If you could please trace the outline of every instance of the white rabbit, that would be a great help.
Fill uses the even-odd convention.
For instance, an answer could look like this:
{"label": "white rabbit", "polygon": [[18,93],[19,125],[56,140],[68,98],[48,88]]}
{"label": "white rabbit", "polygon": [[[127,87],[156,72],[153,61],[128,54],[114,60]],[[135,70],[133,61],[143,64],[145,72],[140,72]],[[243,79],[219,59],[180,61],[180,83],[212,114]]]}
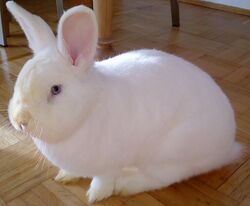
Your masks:
{"label": "white rabbit", "polygon": [[156,50],[139,50],[128,52],[100,62],[94,62],[98,34],[95,16],[91,9],[83,6],[78,6],[70,9],[64,13],[59,22],[57,39],[48,25],[40,18],[28,12],[12,1],[7,1],[8,10],[15,16],[25,33],[30,47],[34,53],[34,57],[25,64],[18,77],[15,87],[14,94],[9,105],[9,118],[15,129],[30,133],[38,149],[55,165],[61,169],[57,179],[67,181],[76,176],[93,178],[88,194],[90,202],[103,199],[115,194],[127,195],[161,188],[191,177],[226,165],[240,157],[242,149],[240,144],[235,141],[235,124],[234,113],[227,98],[211,77],[194,65],[178,57]]}

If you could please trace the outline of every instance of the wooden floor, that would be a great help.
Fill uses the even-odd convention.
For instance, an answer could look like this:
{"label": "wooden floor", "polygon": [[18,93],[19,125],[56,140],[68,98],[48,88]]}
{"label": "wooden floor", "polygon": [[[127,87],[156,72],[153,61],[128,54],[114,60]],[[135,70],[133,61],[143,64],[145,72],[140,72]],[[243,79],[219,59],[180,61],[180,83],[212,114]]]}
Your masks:
{"label": "wooden floor", "polygon": [[[196,177],[182,183],[174,185],[162,190],[141,194],[127,198],[123,197],[112,197],[95,205],[102,206],[186,206],[217,206],[221,205],[228,206],[250,206],[250,200],[250,61],[250,18],[248,17],[185,4],[180,4],[181,22],[181,28],[171,28],[170,9],[169,2],[165,0],[115,0],[114,34],[113,50],[105,51],[99,50],[98,58],[100,58],[133,49],[142,48],[157,48],[177,55],[194,63],[213,76],[231,100],[236,113],[238,128],[236,138],[247,146],[246,153],[241,161],[214,172]],[[27,43],[20,29],[14,21],[10,27],[9,48],[0,48],[1,57],[0,62],[0,118],[1,122],[0,133],[0,205],[19,206],[64,206],[87,205],[85,194],[90,181],[85,179],[76,184],[64,185],[56,183],[53,179],[58,170],[44,159],[36,150],[30,139],[24,137],[12,130],[8,123],[7,116],[7,105],[12,92],[15,80],[24,62],[31,57],[31,51],[26,47]],[[45,18],[54,29],[57,22],[54,1],[43,0],[39,7],[34,0],[17,1]],[[67,8],[77,1],[66,1]]]}

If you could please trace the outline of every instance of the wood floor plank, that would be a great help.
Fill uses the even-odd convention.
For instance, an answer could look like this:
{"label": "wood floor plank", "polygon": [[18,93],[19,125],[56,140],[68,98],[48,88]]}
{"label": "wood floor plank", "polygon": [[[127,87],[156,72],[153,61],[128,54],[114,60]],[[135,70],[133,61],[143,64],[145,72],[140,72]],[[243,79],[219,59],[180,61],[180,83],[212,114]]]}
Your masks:
{"label": "wood floor plank", "polygon": [[248,134],[250,134],[249,122],[250,122],[245,116],[239,116],[237,120],[237,125],[239,129],[240,130]]}
{"label": "wood floor plank", "polygon": [[250,171],[249,174],[247,178],[245,178],[243,182],[239,185],[238,186],[231,194],[230,196],[236,200],[241,202],[242,201],[250,194]]}
{"label": "wood floor plank", "polygon": [[248,78],[250,75],[250,71],[249,67],[245,67],[243,66],[239,68],[234,71],[225,77],[225,80],[229,81],[233,83],[239,83],[237,84],[242,85],[241,82]]}
{"label": "wood floor plank", "polygon": [[32,192],[42,200],[45,204],[46,205],[65,206],[65,204],[56,197],[55,194],[54,194],[47,189],[43,184],[41,184],[36,187],[31,189]]}
{"label": "wood floor plank", "polygon": [[9,206],[28,206],[23,200],[19,198],[15,198],[15,199],[9,202],[8,205]]}
{"label": "wood floor plank", "polygon": [[240,204],[239,206],[249,206],[250,204],[250,195],[248,195]]}
{"label": "wood floor plank", "polygon": [[148,206],[163,206],[165,205],[158,200],[154,198],[150,195],[146,193],[142,193],[142,194],[137,195],[131,198],[122,205],[127,206],[135,206],[139,205]]}
{"label": "wood floor plank", "polygon": [[186,37],[179,40],[176,44],[187,49],[196,49],[202,52],[209,54],[217,54],[218,52],[219,51],[224,50],[228,48],[227,46],[221,43],[215,41],[202,38],[197,38],[197,37],[193,35],[189,35],[185,34],[186,36]]}
{"label": "wood floor plank", "polygon": [[77,206],[81,206],[86,205],[79,199],[70,192],[70,191],[65,188],[60,186],[61,185],[51,180],[47,180],[49,181],[45,181],[43,184],[47,189],[48,190],[51,192],[61,201],[67,206],[71,206],[72,205]]}
{"label": "wood floor plank", "polygon": [[19,139],[15,138],[17,137],[7,135],[9,134],[9,133],[5,131],[3,132],[2,130],[4,129],[0,128],[0,133],[5,133],[4,135],[0,137],[0,150],[4,150],[6,148],[19,142]]}
{"label": "wood floor plank", "polygon": [[243,88],[237,85],[236,85],[224,80],[225,79],[219,79],[221,80],[217,80],[218,84],[222,87],[223,90],[230,99],[232,103],[233,102],[236,101],[241,104],[244,105],[249,108],[250,106],[250,93],[248,89],[247,88]]}
{"label": "wood floor plank", "polygon": [[[0,161],[1,159],[0,170],[1,174],[7,173],[12,170],[16,170],[14,169],[18,167],[23,165],[28,161],[32,160],[32,158],[34,156],[34,152],[36,151],[35,147],[30,145],[26,145],[27,142],[23,142],[21,141],[11,146],[10,146],[4,150],[0,151]],[[36,160],[34,159],[33,159],[34,162]]]}
{"label": "wood floor plank", "polygon": [[0,197],[0,206],[6,206],[6,204]]}
{"label": "wood floor plank", "polygon": [[197,66],[198,66],[211,75],[215,78],[222,78],[228,75],[237,70],[238,72],[238,66],[235,64],[226,60],[221,59],[210,55],[205,55],[199,58],[194,61]]}
{"label": "wood floor plank", "polygon": [[233,63],[240,63],[242,60],[243,59],[247,57],[249,53],[249,49],[241,47],[242,46],[237,46],[239,47],[233,46],[235,47],[230,47],[230,48],[225,50],[225,51],[220,52],[217,56],[218,57],[221,59],[227,60]]}
{"label": "wood floor plank", "polygon": [[194,49],[190,50],[188,50],[184,48],[174,44],[171,44],[166,46],[162,49],[167,52],[178,56],[190,61],[193,61],[206,54],[204,53],[203,53]]}
{"label": "wood floor plank", "polygon": [[151,195],[159,201],[166,205],[170,205],[181,206],[185,205],[188,206],[202,206],[207,205],[220,206],[224,205],[225,206],[227,205],[220,202],[218,202],[214,199],[209,197],[203,193],[185,183],[180,183],[182,184],[176,184],[160,191],[150,192]]}
{"label": "wood floor plank", "polygon": [[216,202],[220,203],[222,205],[230,206],[234,206],[238,205],[238,202],[233,199],[229,197],[224,195],[224,194],[217,191],[210,187],[205,184],[202,183],[195,179],[193,179],[189,181],[188,180],[187,184],[201,192],[206,195],[212,199],[216,200]]}
{"label": "wood floor plank", "polygon": [[244,58],[240,60],[239,64],[242,66],[248,67],[249,69],[250,65],[250,52],[245,56],[244,57]]}
{"label": "wood floor plank", "polygon": [[30,176],[31,180],[29,181],[24,182],[6,193],[4,197],[3,197],[6,202],[7,202],[17,197],[25,192],[26,192],[31,189],[35,186],[46,180],[55,176],[55,170],[52,169],[45,172],[42,172],[34,176]]}
{"label": "wood floor plank", "polygon": [[39,206],[47,206],[38,196],[31,191],[29,191],[25,193],[20,197],[26,205]]}
{"label": "wood floor plank", "polygon": [[250,159],[247,160],[233,175],[222,185],[218,188],[218,191],[222,192],[227,195],[230,196],[242,183],[243,182],[248,179],[248,177],[250,174]]}
{"label": "wood floor plank", "polygon": [[218,170],[213,171],[206,174],[201,175],[197,177],[198,180],[203,183],[216,190],[222,185],[245,163],[249,158],[249,156],[247,155],[243,155],[238,161],[234,163],[224,167]]}

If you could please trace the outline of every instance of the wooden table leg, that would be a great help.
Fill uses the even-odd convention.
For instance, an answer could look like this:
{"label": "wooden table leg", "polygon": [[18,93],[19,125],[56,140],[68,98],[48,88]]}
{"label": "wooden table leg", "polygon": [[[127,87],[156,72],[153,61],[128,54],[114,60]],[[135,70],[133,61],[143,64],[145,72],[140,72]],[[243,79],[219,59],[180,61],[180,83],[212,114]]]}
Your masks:
{"label": "wooden table leg", "polygon": [[96,16],[98,24],[99,34],[99,45],[106,45],[106,46],[111,44],[112,28],[113,7],[114,0],[93,0],[93,6]]}
{"label": "wooden table leg", "polygon": [[63,0],[56,0],[57,14],[59,20],[62,15],[63,13]]}
{"label": "wooden table leg", "polygon": [[172,26],[177,27],[181,26],[180,25],[179,18],[179,9],[178,0],[170,0],[171,6],[172,23]]}
{"label": "wooden table leg", "polygon": [[6,0],[0,0],[0,45],[3,46],[7,46],[7,36],[9,33],[9,27],[8,14],[7,9],[5,4],[6,2]]}

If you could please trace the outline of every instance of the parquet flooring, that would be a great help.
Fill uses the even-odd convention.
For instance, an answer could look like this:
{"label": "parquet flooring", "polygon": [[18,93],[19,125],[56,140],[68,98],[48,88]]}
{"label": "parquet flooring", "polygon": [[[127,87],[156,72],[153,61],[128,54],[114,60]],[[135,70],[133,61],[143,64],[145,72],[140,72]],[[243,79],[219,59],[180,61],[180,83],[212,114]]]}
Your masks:
{"label": "parquet flooring", "polygon": [[[218,83],[229,97],[236,112],[237,128],[237,139],[246,145],[246,153],[239,162],[210,173],[196,177],[184,182],[176,184],[162,190],[145,193],[129,197],[113,197],[95,204],[99,206],[213,206],[250,206],[250,200],[250,17],[180,3],[181,28],[172,28],[169,1],[163,0],[115,0],[115,9],[113,27],[113,50],[98,49],[97,59],[99,59],[133,49],[142,48],[157,48],[184,58],[199,66],[215,78]],[[76,184],[64,185],[54,182],[53,177],[57,174],[57,169],[43,158],[37,151],[31,140],[15,132],[9,125],[6,111],[9,99],[12,93],[15,80],[24,62],[32,56],[31,52],[27,47],[27,43],[23,34],[18,25],[13,20],[10,25],[9,47],[0,49],[0,120],[1,124],[0,131],[0,206],[69,206],[88,205],[85,195],[90,182],[89,180],[83,180]],[[55,30],[57,21],[55,1],[20,0],[19,3],[30,10],[42,16]],[[65,0],[66,7],[72,7],[77,1]],[[91,5],[90,1],[84,1]]]}

